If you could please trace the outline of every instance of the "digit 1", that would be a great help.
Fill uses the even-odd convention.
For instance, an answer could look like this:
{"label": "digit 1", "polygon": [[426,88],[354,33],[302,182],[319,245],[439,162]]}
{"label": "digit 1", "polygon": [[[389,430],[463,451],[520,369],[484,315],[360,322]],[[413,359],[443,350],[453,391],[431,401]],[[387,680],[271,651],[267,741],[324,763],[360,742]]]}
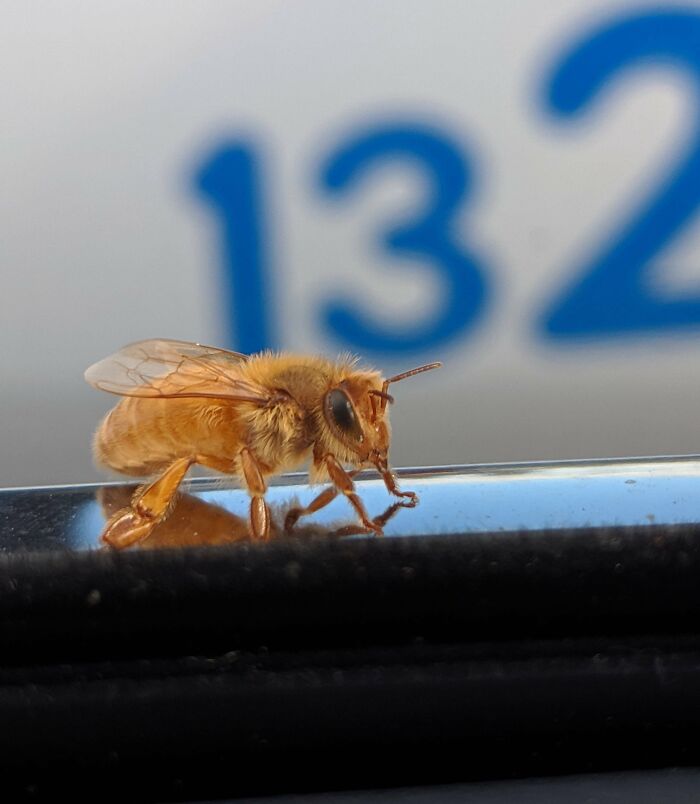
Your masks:
{"label": "digit 1", "polygon": [[271,271],[263,231],[264,211],[261,187],[259,158],[252,147],[244,142],[231,142],[215,150],[199,170],[195,178],[196,187],[212,206],[219,219],[220,233],[219,247],[223,268],[224,299],[228,324],[228,347],[243,353],[253,353],[276,347],[276,342],[270,306]]}

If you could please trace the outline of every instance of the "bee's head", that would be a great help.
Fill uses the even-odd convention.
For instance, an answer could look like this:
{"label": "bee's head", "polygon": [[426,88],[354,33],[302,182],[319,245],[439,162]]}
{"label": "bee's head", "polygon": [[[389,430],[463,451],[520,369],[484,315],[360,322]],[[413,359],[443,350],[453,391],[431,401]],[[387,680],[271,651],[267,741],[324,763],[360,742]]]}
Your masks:
{"label": "bee's head", "polygon": [[442,365],[434,362],[384,380],[375,372],[356,372],[348,376],[325,394],[323,405],[323,414],[332,434],[342,445],[347,453],[346,459],[356,464],[372,464],[380,471],[386,469],[390,439],[390,430],[387,412],[388,405],[395,401],[387,391],[389,384]]}

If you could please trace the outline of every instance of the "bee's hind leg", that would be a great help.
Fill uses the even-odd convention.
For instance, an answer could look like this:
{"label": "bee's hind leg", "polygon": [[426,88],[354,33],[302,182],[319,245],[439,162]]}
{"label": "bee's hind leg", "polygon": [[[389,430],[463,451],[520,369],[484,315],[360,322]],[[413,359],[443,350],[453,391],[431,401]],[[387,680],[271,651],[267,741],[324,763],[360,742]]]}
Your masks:
{"label": "bee's hind leg", "polygon": [[114,548],[123,549],[143,540],[148,536],[156,525],[167,517],[175,500],[178,488],[187,471],[194,462],[194,458],[182,458],[175,461],[155,480],[149,484],[138,489],[132,499],[130,506],[117,511],[106,524],[101,536],[102,541]]}

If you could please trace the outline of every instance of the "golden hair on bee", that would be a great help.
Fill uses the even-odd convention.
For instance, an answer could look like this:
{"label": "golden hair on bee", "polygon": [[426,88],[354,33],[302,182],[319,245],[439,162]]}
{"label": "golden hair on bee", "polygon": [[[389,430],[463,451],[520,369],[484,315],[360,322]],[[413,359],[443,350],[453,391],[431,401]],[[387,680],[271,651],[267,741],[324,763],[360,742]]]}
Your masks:
{"label": "golden hair on bee", "polygon": [[381,534],[386,518],[371,519],[356,492],[352,477],[363,468],[374,467],[379,471],[389,492],[402,500],[397,506],[413,507],[418,501],[413,492],[399,490],[388,463],[390,432],[387,406],[395,400],[388,392],[389,385],[441,365],[434,362],[385,379],[378,370],[361,367],[357,357],[343,354],[335,361],[320,356],[265,352],[250,356],[185,341],[158,339],[136,342],[88,368],[84,377],[94,387],[123,397],[99,425],[94,441],[96,463],[130,476],[157,476],[137,491],[129,506],[118,511],[108,520],[102,535],[103,542],[119,548],[141,542],[172,509],[180,482],[194,463],[239,478],[251,497],[249,523],[252,538],[270,538],[270,513],[265,498],[268,477],[309,464],[312,483],[327,480],[331,483],[307,506],[288,511],[283,528],[289,533],[299,518],[319,510],[341,493],[348,499],[360,520],[355,532]]}

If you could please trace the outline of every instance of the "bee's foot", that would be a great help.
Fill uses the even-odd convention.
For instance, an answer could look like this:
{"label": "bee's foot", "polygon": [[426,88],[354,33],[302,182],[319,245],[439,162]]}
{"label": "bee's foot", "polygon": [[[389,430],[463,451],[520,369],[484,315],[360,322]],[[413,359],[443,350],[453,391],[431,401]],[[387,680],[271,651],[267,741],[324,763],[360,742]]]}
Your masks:
{"label": "bee's foot", "polygon": [[384,535],[383,528],[375,523],[371,522],[366,525],[360,523],[348,525],[337,529],[330,534],[335,537],[342,537],[354,535],[368,535],[372,534],[377,537],[383,537]]}
{"label": "bee's foot", "polygon": [[415,507],[419,503],[419,499],[418,495],[414,492],[410,491],[403,492],[398,490],[394,492],[395,496],[408,499],[406,499],[399,504],[403,507],[411,508]]}
{"label": "bee's foot", "polygon": [[123,549],[143,540],[149,535],[156,523],[152,518],[147,518],[130,508],[126,508],[117,512],[107,523],[101,537],[101,541],[115,549]]}
{"label": "bee's foot", "polygon": [[286,516],[284,522],[284,529],[285,533],[289,533],[293,530],[299,519],[302,513],[302,508],[294,508],[289,511]]}

